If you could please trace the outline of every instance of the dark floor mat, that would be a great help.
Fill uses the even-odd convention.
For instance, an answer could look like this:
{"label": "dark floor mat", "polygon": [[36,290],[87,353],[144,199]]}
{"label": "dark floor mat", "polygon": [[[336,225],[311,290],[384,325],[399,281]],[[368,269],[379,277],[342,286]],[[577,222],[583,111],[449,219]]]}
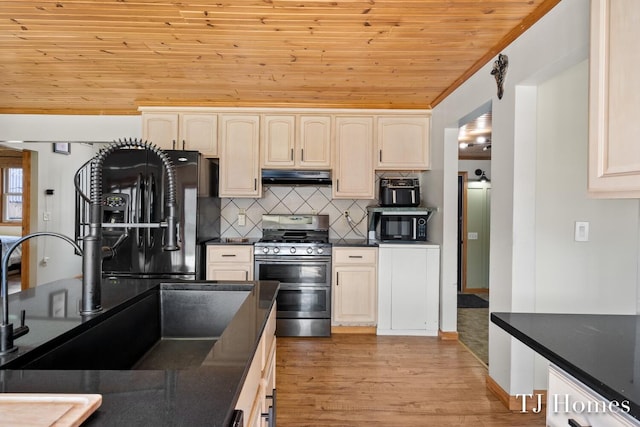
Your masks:
{"label": "dark floor mat", "polygon": [[474,294],[458,294],[458,300],[457,304],[458,308],[487,308],[489,304],[487,301]]}

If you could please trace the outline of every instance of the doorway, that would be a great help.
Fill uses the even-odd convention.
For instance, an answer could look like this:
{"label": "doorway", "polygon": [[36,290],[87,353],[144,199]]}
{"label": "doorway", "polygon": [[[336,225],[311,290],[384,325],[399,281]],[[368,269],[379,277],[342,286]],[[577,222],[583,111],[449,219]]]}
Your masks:
{"label": "doorway", "polygon": [[458,287],[458,305],[457,312],[459,340],[483,363],[488,366],[488,326],[490,222],[491,170],[491,107],[490,103],[460,121],[458,144],[458,218],[458,243],[457,247],[458,257],[457,269]]}

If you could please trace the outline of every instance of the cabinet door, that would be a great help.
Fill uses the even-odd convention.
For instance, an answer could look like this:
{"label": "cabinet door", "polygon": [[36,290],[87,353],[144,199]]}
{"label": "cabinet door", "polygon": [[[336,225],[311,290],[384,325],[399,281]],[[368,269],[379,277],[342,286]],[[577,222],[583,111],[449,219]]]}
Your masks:
{"label": "cabinet door", "polygon": [[288,168],[295,166],[295,116],[264,115],[263,120],[262,142],[263,160],[263,166],[270,167]]}
{"label": "cabinet door", "polygon": [[331,118],[328,116],[300,116],[299,121],[299,166],[307,168],[331,168]]}
{"label": "cabinet door", "polygon": [[333,184],[332,189],[334,198],[371,199],[375,197],[374,183],[375,183],[373,159],[373,117],[366,117],[337,116],[335,120],[335,139]]}
{"label": "cabinet door", "polygon": [[376,270],[375,266],[345,266],[336,268],[334,294],[333,314],[335,323],[364,323],[371,324],[375,323],[376,317],[376,294],[375,290],[376,276]]}
{"label": "cabinet door", "polygon": [[377,169],[403,170],[422,170],[429,168],[429,117],[393,116],[395,117],[378,117],[377,122],[377,146],[378,150]]}
{"label": "cabinet door", "polygon": [[200,152],[203,156],[210,157],[218,157],[217,130],[217,114],[184,113],[180,115],[179,138],[178,149],[195,150]]}
{"label": "cabinet door", "polygon": [[142,115],[143,131],[143,139],[154,144],[163,149],[174,149],[178,138],[179,118],[177,113],[145,113]]}
{"label": "cabinet door", "polygon": [[638,95],[640,91],[640,77],[637,72],[640,67],[640,52],[637,48],[637,43],[640,38],[640,28],[637,24],[640,19],[640,3],[636,0],[591,0],[591,25],[589,103],[589,174],[588,186],[590,195],[597,197],[612,198],[640,198],[640,146],[636,140],[640,127],[637,118]]}
{"label": "cabinet door", "polygon": [[220,136],[220,186],[219,193],[221,197],[260,197],[261,191],[259,160],[259,115],[229,115],[223,114],[219,116]]}

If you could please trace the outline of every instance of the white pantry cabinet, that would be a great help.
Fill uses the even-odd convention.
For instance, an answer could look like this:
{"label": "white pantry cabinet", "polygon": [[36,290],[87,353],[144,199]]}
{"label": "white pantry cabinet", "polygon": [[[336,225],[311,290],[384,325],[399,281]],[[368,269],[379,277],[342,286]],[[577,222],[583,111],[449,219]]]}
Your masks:
{"label": "white pantry cabinet", "polygon": [[391,115],[377,117],[377,160],[376,169],[381,170],[425,170],[429,168],[429,148],[430,116]]}
{"label": "white pantry cabinet", "polygon": [[261,145],[262,157],[262,166],[270,168],[284,168],[327,169],[331,167],[331,117],[327,115],[301,115],[267,114],[263,116]]}
{"label": "white pantry cabinet", "polygon": [[333,198],[366,199],[375,199],[375,180],[373,150],[373,116],[335,116],[335,134],[333,183],[332,190]]}
{"label": "white pantry cabinet", "polygon": [[378,250],[374,247],[334,247],[332,256],[333,268],[332,293],[333,297],[332,310],[332,326],[375,326],[377,315],[377,262]]}
{"label": "white pantry cabinet", "polygon": [[217,124],[217,113],[159,112],[143,112],[142,116],[143,128],[143,139],[153,143],[163,149],[194,150],[199,151],[204,157],[218,157]]}
{"label": "white pantry cabinet", "polygon": [[228,281],[226,280],[241,281],[253,280],[253,245],[210,245],[206,247],[206,280]]}
{"label": "white pantry cabinet", "polygon": [[220,138],[220,181],[219,193],[220,197],[260,197],[262,189],[259,161],[259,134],[260,116],[256,114],[219,114]]}
{"label": "white pantry cabinet", "polygon": [[640,67],[640,52],[637,47],[640,36],[640,3],[636,0],[591,0],[591,27],[589,93],[589,158],[588,189],[591,196],[605,198],[640,198],[640,146],[637,142],[637,136],[640,131],[640,123],[637,119],[638,106],[640,102],[640,76],[637,71]]}
{"label": "white pantry cabinet", "polygon": [[414,335],[437,336],[439,324],[439,264],[440,250],[438,245],[425,244],[380,244],[378,255],[378,316],[377,335]]}

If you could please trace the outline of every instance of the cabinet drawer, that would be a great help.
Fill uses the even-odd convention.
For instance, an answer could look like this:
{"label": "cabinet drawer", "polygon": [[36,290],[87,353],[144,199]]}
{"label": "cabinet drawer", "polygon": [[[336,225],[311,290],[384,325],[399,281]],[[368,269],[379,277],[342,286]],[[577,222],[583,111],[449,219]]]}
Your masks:
{"label": "cabinet drawer", "polygon": [[551,365],[549,369],[549,380],[547,400],[547,426],[554,427],[564,427],[569,425],[569,419],[573,419],[581,425],[597,427],[630,427],[637,425],[630,415],[624,413],[622,407],[614,406],[612,411],[607,400],[588,387],[555,366]]}
{"label": "cabinet drawer", "polygon": [[207,246],[207,263],[216,262],[237,262],[248,263],[252,262],[253,245],[239,246],[227,246],[222,245],[218,246]]}
{"label": "cabinet drawer", "polygon": [[333,264],[376,264],[377,260],[377,248],[334,248],[333,259]]}

